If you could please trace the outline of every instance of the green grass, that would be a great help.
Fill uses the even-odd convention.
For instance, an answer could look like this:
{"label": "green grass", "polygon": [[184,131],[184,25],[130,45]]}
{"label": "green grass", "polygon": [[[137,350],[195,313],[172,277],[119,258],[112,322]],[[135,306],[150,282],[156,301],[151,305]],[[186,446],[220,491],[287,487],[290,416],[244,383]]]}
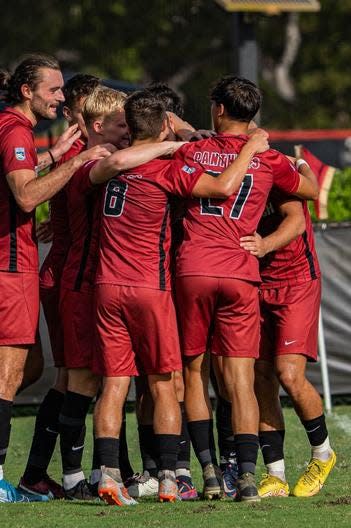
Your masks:
{"label": "green grass", "polygon": [[[225,500],[218,502],[206,502],[200,501],[191,503],[159,504],[151,499],[145,500],[135,507],[127,508],[110,507],[100,503],[77,503],[57,501],[46,504],[17,504],[1,505],[1,526],[8,528],[78,528],[82,527],[123,528],[184,527],[219,528],[223,527],[244,528],[267,526],[271,528],[314,528],[351,527],[351,478],[350,474],[351,448],[351,407],[344,406],[335,408],[335,414],[328,419],[328,423],[331,439],[338,456],[337,464],[324,488],[318,496],[310,499],[297,499],[292,497],[285,499],[267,499],[258,504],[243,504]],[[292,409],[285,409],[287,426],[286,453],[287,476],[291,486],[294,483],[309,459],[309,450],[304,433]],[[6,475],[9,480],[17,482],[23,470],[31,438],[35,417],[16,417],[13,421],[11,443],[6,464]],[[140,469],[140,463],[134,414],[129,413],[127,418],[130,454],[136,471]],[[92,452],[91,439],[91,414],[88,421],[88,429],[84,463],[88,476]],[[57,479],[61,478],[58,452],[56,452],[49,473]],[[201,489],[201,476],[197,462],[193,456],[192,464],[193,474],[196,483]],[[263,472],[262,460],[259,459],[258,476]]]}

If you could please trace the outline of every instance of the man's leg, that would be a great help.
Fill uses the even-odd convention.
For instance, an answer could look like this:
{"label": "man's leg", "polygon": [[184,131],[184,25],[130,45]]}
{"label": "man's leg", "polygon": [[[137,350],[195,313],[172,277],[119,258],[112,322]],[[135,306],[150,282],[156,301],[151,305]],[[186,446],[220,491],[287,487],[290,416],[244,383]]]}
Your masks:
{"label": "man's leg", "polygon": [[279,392],[280,384],[275,374],[273,365],[271,361],[261,360],[257,360],[255,366],[255,390],[260,412],[259,435],[260,446],[267,472],[267,477],[264,477],[260,484],[259,493],[261,497],[273,497],[271,496],[286,497],[289,495],[289,487],[286,481],[285,473],[284,450],[284,443],[285,431],[284,420],[279,397]]}
{"label": "man's leg", "polygon": [[306,471],[300,478],[293,491],[294,496],[312,496],[319,492],[335,463],[336,459],[335,453],[331,448],[323,410],[322,401],[317,391],[307,379],[305,375],[306,363],[306,357],[300,354],[289,354],[287,355],[281,355],[276,357],[276,372],[279,380],[285,390],[289,395],[293,403],[296,412],[299,417],[308,437],[311,447],[311,461]]}
{"label": "man's leg", "polygon": [[68,385],[59,417],[60,444],[62,461],[63,475],[63,485],[65,492],[66,498],[71,499],[90,500],[92,496],[90,489],[87,484],[81,465],[83,453],[86,428],[85,423],[90,405],[97,392],[100,381],[100,377],[95,375],[88,368],[78,368],[76,369],[68,369]]}
{"label": "man's leg", "polygon": [[23,379],[17,393],[18,394],[39,380],[43,372],[44,365],[44,361],[41,342],[40,335],[38,334],[36,343],[32,346],[29,349],[25,363]]}
{"label": "man's leg", "polygon": [[128,505],[132,505],[136,503],[128,494],[121,477],[119,459],[120,433],[123,417],[123,406],[129,390],[130,376],[122,376],[120,377],[105,377],[103,383],[103,390],[95,406],[94,415],[95,447],[98,459],[100,463],[102,473],[98,488],[99,495],[103,500],[109,504],[115,504],[119,506]]}
{"label": "man's leg", "polygon": [[178,491],[175,474],[178,455],[178,450],[181,428],[181,418],[180,407],[177,398],[174,381],[174,377],[172,373],[156,374],[148,375],[148,379],[150,390],[154,404],[154,411],[153,422],[156,444],[158,449],[159,461],[159,471],[158,475],[159,481],[159,501],[172,501],[176,500]]}
{"label": "man's leg", "polygon": [[185,386],[185,408],[188,421],[188,429],[194,450],[203,470],[204,484],[203,497],[209,499],[221,498],[223,493],[221,473],[218,467],[213,429],[213,414],[208,390],[209,378],[209,354],[201,354],[196,356],[189,356],[185,358],[184,368]]}

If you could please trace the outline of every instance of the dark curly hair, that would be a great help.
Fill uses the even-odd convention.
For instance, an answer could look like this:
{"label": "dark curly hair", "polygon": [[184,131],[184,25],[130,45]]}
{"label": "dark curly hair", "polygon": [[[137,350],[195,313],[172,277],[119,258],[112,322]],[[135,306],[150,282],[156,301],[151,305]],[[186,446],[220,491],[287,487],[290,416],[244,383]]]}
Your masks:
{"label": "dark curly hair", "polygon": [[262,95],[259,89],[254,83],[247,79],[234,76],[226,76],[219,80],[213,87],[210,93],[210,100],[218,105],[223,104],[224,107],[229,117],[234,120],[242,122],[250,122],[259,110],[262,103]]}
{"label": "dark curly hair", "polygon": [[166,116],[166,109],[162,101],[154,94],[147,90],[141,90],[134,93],[128,97],[124,107],[126,120],[131,134],[132,140],[153,139],[157,138],[161,132],[163,122]]}
{"label": "dark curly hair", "polygon": [[93,92],[95,88],[101,84],[101,82],[99,78],[95,76],[87,74],[76,74],[66,82],[63,89],[63,93],[65,98],[65,104],[68,108],[72,109],[77,101],[82,97],[87,97]]}
{"label": "dark curly hair", "polygon": [[23,84],[28,84],[33,91],[41,80],[41,75],[40,70],[43,68],[47,68],[55,70],[60,70],[60,66],[57,60],[53,57],[39,53],[24,56],[21,61],[17,66],[12,74],[9,71],[1,70],[0,75],[0,90],[4,93],[5,99],[8,104],[15,104],[20,103],[23,99],[21,88]]}
{"label": "dark curly hair", "polygon": [[164,83],[158,82],[154,82],[147,86],[148,91],[154,95],[160,100],[162,101],[167,111],[172,112],[178,116],[178,117],[183,118],[184,112],[184,108],[180,96],[172,89],[168,85]]}

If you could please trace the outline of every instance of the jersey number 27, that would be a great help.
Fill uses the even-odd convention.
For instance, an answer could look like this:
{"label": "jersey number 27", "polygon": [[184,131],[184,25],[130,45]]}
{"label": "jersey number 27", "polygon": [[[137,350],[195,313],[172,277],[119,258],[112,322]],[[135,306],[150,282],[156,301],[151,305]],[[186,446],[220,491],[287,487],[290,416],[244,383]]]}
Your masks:
{"label": "jersey number 27", "polygon": [[[245,204],[248,198],[252,188],[253,184],[253,174],[246,174],[242,182],[233,204],[229,217],[234,220],[239,219],[242,213]],[[201,215],[223,216],[223,207],[215,205],[212,205],[209,198],[200,198],[200,209]]]}

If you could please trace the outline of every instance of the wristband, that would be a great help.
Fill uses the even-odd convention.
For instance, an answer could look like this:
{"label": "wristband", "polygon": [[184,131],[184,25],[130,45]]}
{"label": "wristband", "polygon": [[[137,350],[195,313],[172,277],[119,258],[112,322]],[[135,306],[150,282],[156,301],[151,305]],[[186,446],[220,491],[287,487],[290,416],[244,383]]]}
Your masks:
{"label": "wristband", "polygon": [[300,167],[305,164],[305,166],[306,164],[308,168],[309,166],[309,164],[303,159],[300,158],[296,160],[296,167],[298,171]]}
{"label": "wristband", "polygon": [[48,149],[48,153],[52,161],[51,164],[55,164],[55,160],[52,153],[50,149]]}

